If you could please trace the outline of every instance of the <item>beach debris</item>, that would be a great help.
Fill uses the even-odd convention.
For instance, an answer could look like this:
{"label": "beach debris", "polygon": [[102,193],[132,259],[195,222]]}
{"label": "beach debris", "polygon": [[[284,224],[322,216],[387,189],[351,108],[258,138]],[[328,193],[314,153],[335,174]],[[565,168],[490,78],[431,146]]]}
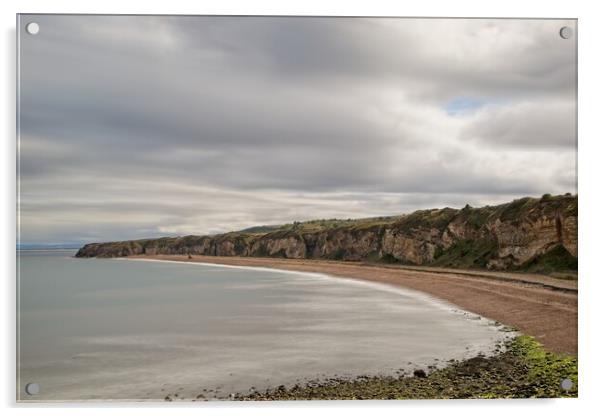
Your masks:
{"label": "beach debris", "polygon": [[426,375],[425,371],[421,369],[418,369],[413,372],[414,377],[421,378],[426,378],[427,375]]}

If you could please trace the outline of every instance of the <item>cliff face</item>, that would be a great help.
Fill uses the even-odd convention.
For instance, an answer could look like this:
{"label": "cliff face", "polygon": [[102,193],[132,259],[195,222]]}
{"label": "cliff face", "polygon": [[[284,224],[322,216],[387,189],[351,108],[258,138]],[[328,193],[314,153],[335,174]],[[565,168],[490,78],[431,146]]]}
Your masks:
{"label": "cliff face", "polygon": [[115,257],[135,255],[174,254],[274,257],[301,259],[329,259],[355,261],[379,261],[421,265],[434,265],[452,267],[479,267],[504,270],[518,269],[540,271],[577,270],[577,196],[553,196],[546,195],[540,199],[524,198],[506,204],[476,208],[467,206],[461,210],[449,208],[418,211],[405,216],[360,220],[310,222],[288,225],[269,232],[237,232],[211,236],[192,236],[104,243],[87,244],[78,251],[76,257]]}

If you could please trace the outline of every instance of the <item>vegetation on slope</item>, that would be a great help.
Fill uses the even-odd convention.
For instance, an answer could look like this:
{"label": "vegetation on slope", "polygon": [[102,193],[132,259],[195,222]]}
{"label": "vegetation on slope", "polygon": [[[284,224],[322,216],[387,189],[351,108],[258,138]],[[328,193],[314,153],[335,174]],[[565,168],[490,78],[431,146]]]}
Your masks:
{"label": "vegetation on slope", "polygon": [[573,256],[562,246],[557,246],[540,256],[534,258],[521,267],[521,269],[529,272],[550,274],[561,271],[570,271],[577,270],[578,266],[578,260]]}
{"label": "vegetation on slope", "polygon": [[281,225],[274,225],[251,227],[241,231],[242,232],[262,233],[263,234],[281,231],[294,231],[300,234],[307,233],[315,233],[338,229],[364,229],[377,226],[389,225],[394,223],[399,220],[402,216],[385,216],[381,217],[377,217],[354,219],[322,219],[289,223]]}
{"label": "vegetation on slope", "polygon": [[435,260],[431,265],[436,266],[460,268],[464,269],[475,268],[485,268],[487,264],[497,253],[498,244],[493,238],[485,238],[476,240],[459,240],[455,242],[447,249],[438,249],[435,253]]}
{"label": "vegetation on slope", "polygon": [[[251,227],[240,231],[208,236],[169,237],[118,242],[88,244],[77,252],[77,257],[113,257],[143,254],[174,254],[308,258],[427,265],[463,268],[493,268],[528,271],[538,273],[570,273],[574,276],[577,270],[576,241],[577,197],[569,194],[553,196],[547,194],[539,198],[521,198],[505,204],[475,208],[468,205],[461,209],[448,208],[421,210],[406,215],[357,219],[328,219]],[[529,247],[534,242],[539,245]]]}

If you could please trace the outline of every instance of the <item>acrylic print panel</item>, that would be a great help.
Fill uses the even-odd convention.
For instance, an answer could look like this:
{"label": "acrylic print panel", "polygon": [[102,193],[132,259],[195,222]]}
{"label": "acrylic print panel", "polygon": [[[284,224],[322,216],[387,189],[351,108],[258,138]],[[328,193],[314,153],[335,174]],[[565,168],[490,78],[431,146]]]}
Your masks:
{"label": "acrylic print panel", "polygon": [[182,16],[26,15],[18,17],[18,308],[17,400],[22,401],[153,401],[577,397],[577,263],[576,78],[577,24],[576,20]]}

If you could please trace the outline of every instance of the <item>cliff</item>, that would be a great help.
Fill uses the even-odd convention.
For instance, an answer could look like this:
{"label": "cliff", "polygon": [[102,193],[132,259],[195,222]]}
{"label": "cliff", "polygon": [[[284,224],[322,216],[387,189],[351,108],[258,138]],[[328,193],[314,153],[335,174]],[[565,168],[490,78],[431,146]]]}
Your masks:
{"label": "cliff", "polygon": [[577,271],[577,219],[578,197],[568,194],[560,196],[545,195],[541,198],[522,198],[506,204],[476,208],[467,206],[462,209],[443,208],[417,211],[407,215],[351,220],[321,220],[275,226],[256,227],[236,232],[210,236],[190,236],[88,244],[77,252],[76,257],[115,257],[136,255],[173,254],[186,254],[197,255],[279,257],[299,259],[327,259],[353,261],[392,262],[407,264],[470,268],[474,267],[503,270],[528,270],[534,272]]}

